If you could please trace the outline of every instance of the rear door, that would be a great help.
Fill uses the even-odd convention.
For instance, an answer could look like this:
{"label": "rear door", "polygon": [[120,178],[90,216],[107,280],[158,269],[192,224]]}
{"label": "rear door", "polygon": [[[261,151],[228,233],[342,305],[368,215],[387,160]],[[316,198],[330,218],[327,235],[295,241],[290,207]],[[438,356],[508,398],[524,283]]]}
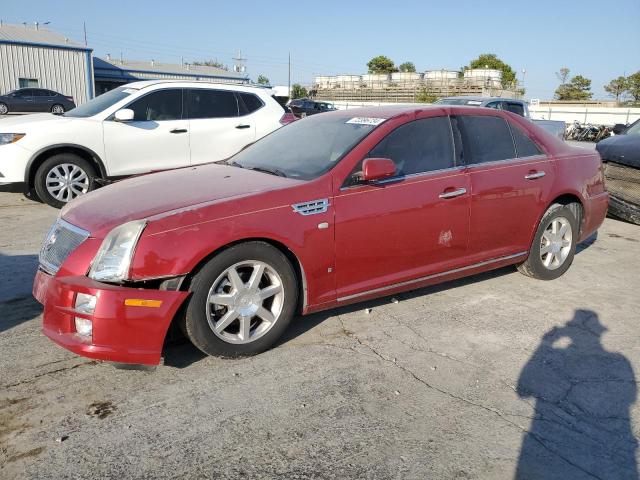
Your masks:
{"label": "rear door", "polygon": [[104,141],[108,174],[114,176],[175,168],[189,165],[189,123],[183,116],[183,89],[172,88],[153,91],[134,100],[125,107],[134,111],[134,121],[118,122],[110,118],[103,122]]}
{"label": "rear door", "polygon": [[34,111],[45,112],[50,112],[53,104],[53,99],[52,92],[47,90],[41,89],[33,89],[34,95]]}
{"label": "rear door", "polygon": [[453,118],[454,127],[460,130],[463,143],[464,159],[468,166],[471,184],[471,220],[469,254],[471,263],[522,253],[529,250],[532,233],[536,227],[549,195],[554,175],[554,165],[523,129],[499,116],[483,115],[461,115]]}
{"label": "rear door", "polygon": [[[337,294],[338,300],[348,300],[378,289],[384,290],[396,284],[465,265],[469,227],[469,180],[464,168],[455,157],[453,137],[448,116],[438,116],[410,121],[390,132],[366,157],[390,158],[396,165],[396,177],[368,184],[348,181],[334,197],[335,214],[336,270]],[[352,174],[361,169],[360,164]]]}
{"label": "rear door", "polygon": [[198,164],[226,159],[238,152],[244,147],[254,141],[255,137],[256,126],[251,115],[240,111],[241,107],[240,100],[233,91],[229,90],[204,89],[204,88],[187,89],[187,114],[189,119],[190,137],[190,164]]}

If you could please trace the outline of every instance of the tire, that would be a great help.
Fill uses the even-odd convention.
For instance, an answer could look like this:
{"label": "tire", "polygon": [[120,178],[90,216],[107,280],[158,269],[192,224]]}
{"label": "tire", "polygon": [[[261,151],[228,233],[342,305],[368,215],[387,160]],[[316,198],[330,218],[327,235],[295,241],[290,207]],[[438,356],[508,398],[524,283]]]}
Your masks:
{"label": "tire", "polygon": [[[542,280],[553,280],[563,275],[569,268],[574,258],[579,231],[579,224],[578,213],[580,208],[578,204],[565,205],[553,204],[544,214],[537,229],[528,257],[522,264],[518,265],[518,270],[525,275]],[[566,229],[562,235],[562,228]],[[567,230],[570,238],[567,236]]]}
{"label": "tire", "polygon": [[[95,189],[96,185],[95,181],[96,173],[95,168],[86,160],[72,153],[62,153],[54,155],[43,162],[38,168],[35,175],[34,186],[38,197],[45,203],[55,208],[61,208],[76,197]],[[62,184],[70,174],[74,182],[67,184]]]}
{"label": "tire", "polygon": [[[298,298],[298,284],[295,272],[287,257],[280,251],[266,242],[253,241],[232,246],[214,257],[200,269],[193,279],[189,289],[191,293],[185,313],[184,328],[186,335],[195,346],[208,355],[226,357],[236,357],[254,355],[267,350],[281,337],[295,314]],[[261,272],[260,278],[251,286],[252,279],[257,276],[257,272]],[[232,280],[231,270],[235,270],[238,275],[236,279]],[[260,298],[259,292],[266,296]],[[266,317],[274,320],[267,322]],[[248,330],[242,327],[248,325]]]}
{"label": "tire", "polygon": [[8,107],[5,103],[1,102],[0,103],[0,115],[4,115],[8,113],[9,111]]}
{"label": "tire", "polygon": [[51,108],[51,113],[59,115],[64,113],[65,111],[65,109],[63,105],[59,104],[54,104]]}

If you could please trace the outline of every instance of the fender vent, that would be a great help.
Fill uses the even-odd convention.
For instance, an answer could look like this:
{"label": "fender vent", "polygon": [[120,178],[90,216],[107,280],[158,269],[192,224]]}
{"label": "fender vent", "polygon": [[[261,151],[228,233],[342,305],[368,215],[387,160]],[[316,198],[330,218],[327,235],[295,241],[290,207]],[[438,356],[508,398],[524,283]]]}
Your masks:
{"label": "fender vent", "polygon": [[322,213],[325,213],[328,209],[329,203],[329,199],[321,199],[292,205],[293,210],[298,213],[304,216]]}

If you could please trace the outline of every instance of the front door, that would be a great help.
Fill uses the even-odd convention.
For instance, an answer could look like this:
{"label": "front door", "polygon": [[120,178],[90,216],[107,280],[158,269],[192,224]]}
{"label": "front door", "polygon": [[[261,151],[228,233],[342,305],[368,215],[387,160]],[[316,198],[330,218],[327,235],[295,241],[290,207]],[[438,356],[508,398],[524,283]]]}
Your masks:
{"label": "front door", "polygon": [[334,196],[336,252],[336,283],[338,301],[356,298],[373,290],[384,289],[405,281],[449,270],[464,265],[467,250],[469,226],[469,178],[464,169],[455,158],[451,128],[447,115],[416,120],[403,124],[388,135],[368,154],[369,158],[391,158],[396,165],[396,177],[371,184],[348,183]]}
{"label": "front door", "polygon": [[529,251],[532,235],[544,209],[554,178],[554,164],[522,129],[500,117],[487,115],[463,115],[454,118],[454,124],[459,128],[462,135],[465,156],[471,181],[471,230],[469,253],[472,263],[523,253]]}
{"label": "front door", "polygon": [[18,112],[30,112],[34,111],[34,104],[33,89],[22,89],[17,91],[12,99],[11,104],[12,102],[11,110]]}
{"label": "front door", "polygon": [[198,164],[222,160],[230,157],[255,140],[256,130],[256,116],[251,114],[240,116],[239,100],[233,91],[227,90],[201,89],[187,89],[187,111],[190,128],[190,164]]}
{"label": "front door", "polygon": [[138,173],[175,168],[189,165],[189,123],[183,116],[182,89],[164,89],[154,91],[135,100],[125,107],[134,110],[134,121],[120,122],[110,119],[103,121],[105,149],[109,176],[128,175]]}

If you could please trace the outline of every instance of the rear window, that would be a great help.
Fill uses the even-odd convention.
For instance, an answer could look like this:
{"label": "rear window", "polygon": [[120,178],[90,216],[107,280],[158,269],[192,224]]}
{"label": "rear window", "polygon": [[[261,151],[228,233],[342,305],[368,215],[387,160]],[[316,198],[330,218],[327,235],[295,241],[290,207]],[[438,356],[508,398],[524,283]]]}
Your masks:
{"label": "rear window", "polygon": [[188,115],[190,119],[219,118],[235,117],[239,116],[238,103],[233,91],[202,89],[190,89],[187,103]]}
{"label": "rear window", "polygon": [[515,144],[518,157],[525,157],[539,155],[543,153],[534,142],[518,127],[510,123],[512,133]]}
{"label": "rear window", "polygon": [[513,141],[509,127],[505,120],[501,118],[492,116],[471,116],[463,115],[457,117],[457,124],[462,133],[465,156],[465,161],[469,164],[476,164],[515,158],[516,154]]}
{"label": "rear window", "polygon": [[503,109],[521,116],[525,116],[524,113],[524,107],[521,103],[504,102],[503,105]]}

